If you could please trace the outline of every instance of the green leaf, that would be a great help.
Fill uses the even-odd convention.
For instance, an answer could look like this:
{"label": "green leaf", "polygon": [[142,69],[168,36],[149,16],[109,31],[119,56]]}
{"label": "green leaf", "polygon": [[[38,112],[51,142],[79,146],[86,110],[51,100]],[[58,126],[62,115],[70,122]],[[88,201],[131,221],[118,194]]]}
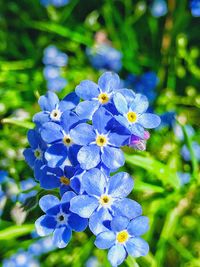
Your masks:
{"label": "green leaf", "polygon": [[145,157],[137,155],[129,155],[125,154],[126,162],[129,164],[136,166],[141,167],[151,173],[155,175],[165,186],[170,185],[174,188],[178,189],[179,187],[180,189],[180,182],[178,177],[176,173],[167,166],[164,164],[150,157]]}
{"label": "green leaf", "polygon": [[3,124],[11,124],[21,127],[31,129],[33,129],[35,125],[34,124],[34,123],[27,121],[23,121],[12,118],[6,118],[1,121]]}
{"label": "green leaf", "polygon": [[24,235],[29,234],[32,230],[33,232],[34,226],[34,224],[28,224],[19,226],[16,225],[12,226],[0,231],[0,240],[8,240],[17,238]]}
{"label": "green leaf", "polygon": [[136,180],[135,183],[134,190],[139,191],[146,191],[150,192],[151,191],[153,193],[162,193],[166,190],[162,187],[146,183],[139,180]]}

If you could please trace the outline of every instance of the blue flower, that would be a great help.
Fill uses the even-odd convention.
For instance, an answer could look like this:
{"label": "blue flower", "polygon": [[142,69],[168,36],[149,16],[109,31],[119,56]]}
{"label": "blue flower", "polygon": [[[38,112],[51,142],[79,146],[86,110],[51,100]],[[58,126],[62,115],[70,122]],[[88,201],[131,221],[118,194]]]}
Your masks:
{"label": "blue flower", "polygon": [[42,110],[41,112],[35,114],[33,118],[33,120],[39,128],[40,126],[46,122],[52,121],[53,122],[59,123],[62,118],[62,116],[63,112],[67,110],[71,110],[75,108],[79,101],[79,97],[74,93],[70,93],[62,100],[60,102],[56,94],[52,92],[48,92],[45,96],[40,97],[38,102]]}
{"label": "blue flower", "polygon": [[96,239],[95,244],[98,248],[103,249],[109,249],[108,258],[112,266],[115,267],[121,264],[129,254],[133,257],[137,257],[144,256],[148,253],[149,249],[148,245],[140,236],[144,234],[148,229],[148,218],[143,216],[137,217],[130,221],[124,217],[120,216],[116,217],[111,221],[110,230],[107,230],[99,234]]}
{"label": "blue flower", "polygon": [[85,267],[103,267],[96,257],[94,256],[93,256],[89,258],[85,264]]}
{"label": "blue flower", "polygon": [[122,66],[122,55],[120,51],[119,51],[107,44],[98,44],[92,48],[88,48],[86,49],[86,53],[93,67],[98,70],[109,70],[117,72],[121,70]]}
{"label": "blue flower", "polygon": [[[183,157],[185,161],[190,161],[191,159],[190,151],[189,150],[187,146],[185,145],[184,145],[181,150],[181,154]],[[194,152],[194,155],[199,162],[200,160],[200,145],[196,142],[192,142],[192,148]]]}
{"label": "blue flower", "polygon": [[165,0],[154,0],[152,5],[151,5],[150,9],[152,16],[156,17],[160,17],[166,15],[167,11],[168,11],[167,4]]}
{"label": "blue flower", "polygon": [[[57,168],[51,168],[47,166],[45,166],[42,170],[41,178],[40,179],[40,183],[41,187],[45,189],[49,189],[60,188],[61,195],[68,191],[72,191],[73,189],[73,184],[74,184],[71,180],[74,178],[76,171],[77,173],[77,168],[76,168],[72,166],[66,166],[65,165],[64,170],[60,168],[56,167]],[[77,181],[76,183],[75,181],[75,186],[76,186]]]}
{"label": "blue flower", "polygon": [[52,45],[50,45],[44,50],[43,63],[46,65],[51,65],[59,67],[63,67],[67,65],[68,60],[68,56],[66,54],[59,51],[56,46]]}
{"label": "blue flower", "polygon": [[[184,134],[182,128],[179,124],[176,124],[174,128],[174,132],[177,138],[182,141],[184,140]],[[185,129],[187,133],[187,134],[189,137],[193,137],[195,133],[194,128],[190,125],[185,125]]]}
{"label": "blue flower", "polygon": [[1,184],[7,181],[8,179],[8,173],[6,171],[2,170],[0,170],[0,184]]}
{"label": "blue flower", "polygon": [[48,90],[52,91],[56,91],[58,92],[62,90],[67,84],[67,80],[62,77],[55,77],[57,78],[48,79],[47,82],[47,86]]}
{"label": "blue flower", "polygon": [[114,73],[109,72],[105,72],[99,79],[97,84],[89,80],[85,80],[80,83],[76,88],[75,90],[77,95],[84,100],[86,100],[80,103],[79,104],[76,109],[77,114],[78,114],[83,118],[91,119],[94,112],[101,106],[105,106],[103,107],[107,108],[111,102],[113,95],[120,87],[120,80],[118,75]]}
{"label": "blue flower", "polygon": [[[22,203],[24,203],[27,199],[36,195],[37,193],[37,191],[32,189],[37,185],[37,184],[33,178],[29,178],[20,182],[20,187],[22,192],[18,195],[18,201]],[[28,192],[23,192],[23,191],[27,191]]]}
{"label": "blue flower", "polygon": [[72,140],[77,144],[83,146],[79,151],[77,157],[79,163],[82,169],[90,169],[96,167],[101,161],[107,167],[111,169],[116,169],[124,164],[124,157],[123,152],[118,148],[124,144],[128,137],[127,135],[120,135],[115,128],[115,124],[112,122],[113,118],[112,114],[104,108],[102,107],[97,111],[95,113],[92,119],[93,125],[82,123],[77,126],[73,129],[71,131]]}
{"label": "blue flower", "polygon": [[58,78],[60,75],[60,68],[55,66],[48,65],[46,66],[45,67],[43,71],[45,79],[48,80]]}
{"label": "blue flower", "polygon": [[45,164],[44,153],[45,152],[47,147],[46,143],[42,140],[39,134],[36,130],[29,130],[27,135],[30,146],[30,148],[25,149],[23,153],[26,161],[30,167],[34,170],[34,175],[37,180],[39,179],[40,173],[40,168]]}
{"label": "blue flower", "polygon": [[128,76],[125,81],[125,85],[129,88],[130,86],[134,91],[134,92],[142,94],[146,96],[150,102],[152,102],[154,101],[156,96],[156,92],[155,88],[156,88],[158,82],[158,78],[156,74],[156,73],[149,71],[140,76],[137,76],[132,74],[128,75]]}
{"label": "blue flower", "polygon": [[37,219],[35,223],[36,228],[37,232],[40,236],[45,236],[53,233],[53,244],[60,248],[66,247],[70,240],[72,235],[72,230],[77,232],[85,230],[88,224],[87,219],[82,218],[76,214],[75,214],[69,210],[70,205],[70,201],[76,194],[70,191],[64,194],[60,202],[57,197],[52,195],[48,195],[44,196],[40,199],[39,204],[41,208],[46,214]]}
{"label": "blue flower", "polygon": [[5,267],[39,267],[40,265],[38,261],[32,257],[32,255],[28,252],[23,251],[19,251],[19,252],[13,255],[8,259],[5,259],[2,266]]}
{"label": "blue flower", "polygon": [[190,4],[191,12],[194,17],[200,17],[200,0],[190,0]]}
{"label": "blue flower", "polygon": [[158,127],[160,123],[160,119],[157,115],[149,113],[145,113],[148,107],[148,101],[146,97],[144,95],[136,94],[134,98],[128,100],[120,93],[116,93],[113,98],[115,106],[119,113],[120,114],[114,117],[124,126],[131,132],[129,133],[144,139],[144,135],[145,131],[144,128],[148,128],[149,129]]}
{"label": "blue flower", "polygon": [[29,246],[28,252],[32,255],[36,256],[40,256],[56,249],[56,247],[53,243],[52,239],[49,235],[48,237],[42,238],[38,240]]}
{"label": "blue flower", "polygon": [[2,214],[6,203],[7,198],[5,193],[2,189],[2,187],[0,184],[0,218]]}
{"label": "blue flower", "polygon": [[131,218],[141,215],[141,208],[139,204],[131,199],[127,199],[126,196],[132,191],[133,185],[133,180],[127,173],[123,172],[118,173],[110,177],[106,177],[99,169],[95,168],[90,170],[83,175],[82,184],[83,189],[85,190],[85,194],[76,196],[71,200],[70,205],[70,210],[75,213],[84,218],[89,218],[89,225],[90,229],[95,235],[107,228],[103,225],[103,221],[111,220],[113,216],[117,216],[122,215]]}
{"label": "blue flower", "polygon": [[45,153],[45,157],[47,161],[48,167],[58,167],[64,164],[68,165],[72,163],[76,165],[78,163],[76,157],[77,154],[80,147],[74,140],[72,134],[73,127],[75,127],[80,121],[78,116],[74,112],[68,111],[64,111],[60,120],[60,125],[53,122],[48,122],[44,124],[41,128],[41,137],[46,143],[50,145],[47,149]]}
{"label": "blue flower", "polygon": [[171,128],[173,127],[175,123],[175,119],[176,113],[173,111],[168,111],[170,112],[166,112],[160,115],[161,120],[161,124],[160,124],[159,128],[167,127]]}
{"label": "blue flower", "polygon": [[191,176],[190,173],[179,172],[177,173],[180,180],[180,182],[181,186],[182,186],[189,183],[190,181]]}

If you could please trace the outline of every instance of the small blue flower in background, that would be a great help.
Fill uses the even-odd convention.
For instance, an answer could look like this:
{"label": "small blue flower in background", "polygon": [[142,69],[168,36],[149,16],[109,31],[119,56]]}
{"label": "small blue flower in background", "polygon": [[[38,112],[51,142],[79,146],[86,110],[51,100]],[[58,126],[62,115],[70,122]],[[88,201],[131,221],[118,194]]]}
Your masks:
{"label": "small blue flower in background", "polygon": [[40,97],[38,102],[42,110],[42,111],[35,114],[33,118],[33,120],[36,124],[36,126],[40,128],[43,124],[50,121],[58,123],[60,123],[60,122],[62,118],[62,114],[67,110],[72,110],[75,108],[79,101],[79,97],[77,97],[75,93],[71,93],[64,98],[60,102],[56,94],[52,92],[48,92],[45,96]]}
{"label": "small blue flower in background", "polygon": [[44,51],[43,62],[46,65],[50,65],[58,67],[63,67],[67,65],[68,61],[68,56],[64,53],[57,49],[57,47],[53,45],[49,45]]}
{"label": "small blue flower in background", "polygon": [[173,111],[168,111],[170,112],[166,112],[160,115],[161,122],[159,128],[157,129],[165,128],[163,127],[167,127],[171,128],[175,126],[175,124],[176,118],[175,120],[176,113]]}
{"label": "small blue flower in background", "polygon": [[[174,132],[177,138],[182,141],[184,140],[184,134],[182,129],[180,125],[178,124],[176,124],[174,128]],[[194,128],[190,125],[185,125],[185,129],[187,133],[187,134],[189,137],[193,137],[195,133],[195,132]]]}
{"label": "small blue flower in background", "polygon": [[129,88],[133,89],[135,93],[139,93],[145,95],[151,103],[152,102],[155,100],[157,94],[156,91],[156,87],[158,83],[158,78],[155,72],[149,71],[140,76],[132,75],[134,74],[129,74],[124,83],[127,88]]}
{"label": "small blue flower in background", "polygon": [[[21,192],[18,196],[18,201],[22,203],[24,203],[27,199],[36,195],[37,193],[37,191],[32,189],[37,185],[37,184],[33,178],[29,178],[20,182],[20,188],[22,192]],[[27,192],[23,192],[24,191],[29,191]]]}
{"label": "small blue flower in background", "polygon": [[3,213],[4,208],[6,203],[7,198],[5,193],[2,189],[2,187],[0,184],[0,218]]}
{"label": "small blue flower in background", "polygon": [[89,226],[91,231],[96,235],[107,228],[103,225],[103,221],[111,220],[113,216],[117,216],[122,215],[131,218],[141,215],[142,210],[140,205],[136,202],[125,197],[132,191],[133,185],[133,180],[127,173],[123,172],[118,173],[110,177],[106,177],[100,170],[95,168],[83,174],[82,185],[85,191],[85,195],[78,195],[71,199],[70,206],[70,210],[84,218],[89,218]]}
{"label": "small blue flower in background", "polygon": [[56,77],[58,78],[49,79],[47,82],[47,86],[48,90],[52,91],[56,91],[58,92],[62,90],[67,84],[67,80],[61,77]]}
{"label": "small blue flower in background", "polygon": [[[190,151],[189,150],[187,146],[185,145],[184,145],[181,150],[181,154],[185,161],[190,161],[191,159]],[[200,161],[200,144],[194,141],[193,143],[192,141],[192,148],[194,152],[194,154],[197,160]]]}
{"label": "small blue flower in background", "polygon": [[31,147],[24,150],[23,154],[24,154],[25,159],[28,164],[34,171],[34,175],[37,180],[39,180],[40,173],[40,169],[45,163],[44,152],[45,152],[47,147],[46,143],[42,140],[39,134],[36,130],[29,130],[28,133],[28,141]]}
{"label": "small blue flower in background", "polygon": [[48,236],[50,237],[45,237],[38,240],[29,246],[28,251],[31,255],[38,256],[40,256],[56,249],[56,246],[53,244],[52,237]]}
{"label": "small blue flower in background", "polygon": [[190,181],[191,176],[190,173],[180,172],[177,173],[177,174],[180,180],[180,182],[181,186],[182,186],[189,183]]}
{"label": "small blue flower in background", "polygon": [[168,11],[168,9],[167,4],[165,0],[154,0],[152,5],[151,5],[150,9],[152,16],[156,17],[160,17],[166,15]]}
{"label": "small blue flower in background", "polygon": [[77,126],[73,129],[71,131],[72,140],[77,144],[84,146],[78,151],[77,159],[82,169],[90,169],[96,167],[101,161],[107,167],[111,169],[116,169],[124,164],[124,156],[122,152],[119,147],[123,145],[126,140],[128,139],[128,135],[121,135],[117,133],[116,129],[113,129],[114,124],[112,123],[113,117],[111,113],[104,108],[100,107],[94,114],[92,119],[93,125],[82,123]]}
{"label": "small blue flower in background", "polygon": [[112,266],[115,267],[121,264],[129,254],[133,257],[137,257],[144,256],[148,253],[149,249],[148,245],[140,236],[144,234],[148,229],[148,218],[143,216],[136,217],[131,221],[124,217],[120,216],[116,217],[111,221],[110,228],[105,231],[101,232],[97,237],[95,243],[96,246],[101,249],[109,249],[108,258]]}
{"label": "small blue flower in background", "polygon": [[102,265],[95,256],[93,256],[89,258],[85,264],[85,267],[104,267]]}
{"label": "small blue flower in background", "polygon": [[191,12],[194,17],[200,17],[200,0],[190,0],[190,4]]}
{"label": "small blue flower in background", "polygon": [[94,47],[86,49],[86,53],[93,67],[98,70],[111,70],[117,72],[118,72],[121,70],[122,66],[122,53],[108,44],[96,44]]}
{"label": "small blue flower in background", "polygon": [[76,214],[75,214],[69,210],[70,205],[69,202],[76,194],[70,191],[64,194],[61,201],[56,197],[52,195],[48,195],[44,196],[40,199],[39,204],[41,208],[46,214],[37,219],[35,223],[36,228],[37,232],[40,236],[44,236],[49,235],[53,233],[53,244],[60,248],[66,247],[70,240],[72,235],[72,230],[77,231],[75,232],[84,231],[86,228],[88,223],[87,219],[82,218]]}
{"label": "small blue flower in background", "polygon": [[0,184],[1,184],[7,181],[8,179],[8,173],[6,171],[2,170],[0,170]]}
{"label": "small blue flower in background", "polygon": [[116,93],[114,96],[113,100],[116,108],[120,114],[115,116],[116,120],[124,126],[130,131],[130,134],[132,134],[141,138],[144,139],[145,128],[149,129],[158,127],[160,123],[160,119],[157,115],[149,113],[146,113],[149,104],[147,99],[144,95],[138,94],[136,94],[134,98],[130,99],[127,100],[121,93]]}
{"label": "small blue flower in background", "polygon": [[40,265],[38,261],[32,257],[32,255],[28,252],[23,251],[19,251],[19,252],[13,255],[8,259],[5,259],[2,266],[5,267],[39,267]]}
{"label": "small blue flower in background", "polygon": [[68,56],[57,49],[57,47],[50,45],[44,50],[43,63],[45,64],[44,73],[45,78],[47,81],[47,86],[48,90],[53,91],[60,91],[66,86],[67,82],[67,80],[60,76],[61,72],[61,67],[63,67],[67,65],[68,61]]}
{"label": "small blue flower in background", "polygon": [[40,0],[40,2],[43,6],[47,7],[45,6],[52,5],[56,7],[61,7],[69,3],[69,0]]}

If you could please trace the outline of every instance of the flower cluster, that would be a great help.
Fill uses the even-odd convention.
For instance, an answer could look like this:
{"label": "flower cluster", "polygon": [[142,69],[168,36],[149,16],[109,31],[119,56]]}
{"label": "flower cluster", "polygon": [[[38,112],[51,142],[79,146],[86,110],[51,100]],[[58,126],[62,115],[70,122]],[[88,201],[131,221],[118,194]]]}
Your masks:
{"label": "flower cluster", "polygon": [[120,88],[120,80],[117,74],[106,71],[99,79],[97,84],[88,80],[83,81],[76,87],[75,92],[68,95],[60,101],[52,91],[40,97],[39,102],[42,111],[36,114],[33,119],[36,125],[36,129],[28,131],[28,138],[30,145],[24,152],[25,159],[33,169],[36,178],[43,189],[54,189],[59,188],[61,199],[49,194],[44,196],[40,199],[39,204],[44,213],[35,223],[38,234],[42,236],[53,234],[53,243],[60,248],[66,247],[72,237],[72,231],[78,232],[86,230],[87,225],[96,237],[95,245],[101,249],[109,249],[108,257],[113,267],[120,265],[129,254],[135,257],[146,255],[148,251],[148,244],[140,236],[148,230],[148,219],[142,215],[141,206],[134,200],[127,198],[133,188],[133,180],[127,172],[116,172],[125,162],[124,154],[121,148],[126,145],[136,147],[140,142],[149,138],[149,133],[145,130],[157,127],[160,123],[160,119],[156,114],[147,113],[148,101],[144,95],[136,94],[131,90],[124,88]]}
{"label": "flower cluster", "polygon": [[51,5],[56,7],[60,7],[64,6],[69,3],[69,0],[40,0],[40,3],[44,6],[46,7],[47,6]]}
{"label": "flower cluster", "polygon": [[67,65],[68,60],[68,56],[64,53],[58,50],[54,45],[49,45],[44,51],[43,62],[45,65],[43,73],[45,78],[47,82],[47,86],[48,90],[53,91],[59,91],[63,89],[66,86],[67,82],[62,76],[61,78],[61,68]]}

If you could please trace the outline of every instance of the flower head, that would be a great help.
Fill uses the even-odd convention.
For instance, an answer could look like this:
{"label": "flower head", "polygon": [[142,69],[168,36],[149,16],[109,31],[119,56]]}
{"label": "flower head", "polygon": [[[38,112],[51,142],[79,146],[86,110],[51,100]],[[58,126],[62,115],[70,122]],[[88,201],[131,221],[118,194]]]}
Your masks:
{"label": "flower head", "polygon": [[57,197],[51,195],[47,195],[41,198],[39,202],[40,207],[46,214],[37,219],[35,223],[36,228],[37,232],[40,236],[45,236],[53,233],[53,244],[60,248],[66,247],[71,238],[72,230],[79,232],[84,230],[87,226],[87,219],[82,218],[76,214],[75,214],[69,210],[70,205],[69,202],[76,194],[70,191],[64,194],[60,202]]}
{"label": "flower head", "polygon": [[148,229],[148,218],[143,216],[138,216],[131,220],[121,216],[117,216],[119,217],[114,217],[110,224],[110,228],[98,234],[95,243],[96,246],[101,249],[109,249],[108,258],[112,266],[117,266],[121,264],[125,259],[129,255],[136,257],[144,256],[148,253],[149,247],[148,245],[140,236],[144,234]]}

